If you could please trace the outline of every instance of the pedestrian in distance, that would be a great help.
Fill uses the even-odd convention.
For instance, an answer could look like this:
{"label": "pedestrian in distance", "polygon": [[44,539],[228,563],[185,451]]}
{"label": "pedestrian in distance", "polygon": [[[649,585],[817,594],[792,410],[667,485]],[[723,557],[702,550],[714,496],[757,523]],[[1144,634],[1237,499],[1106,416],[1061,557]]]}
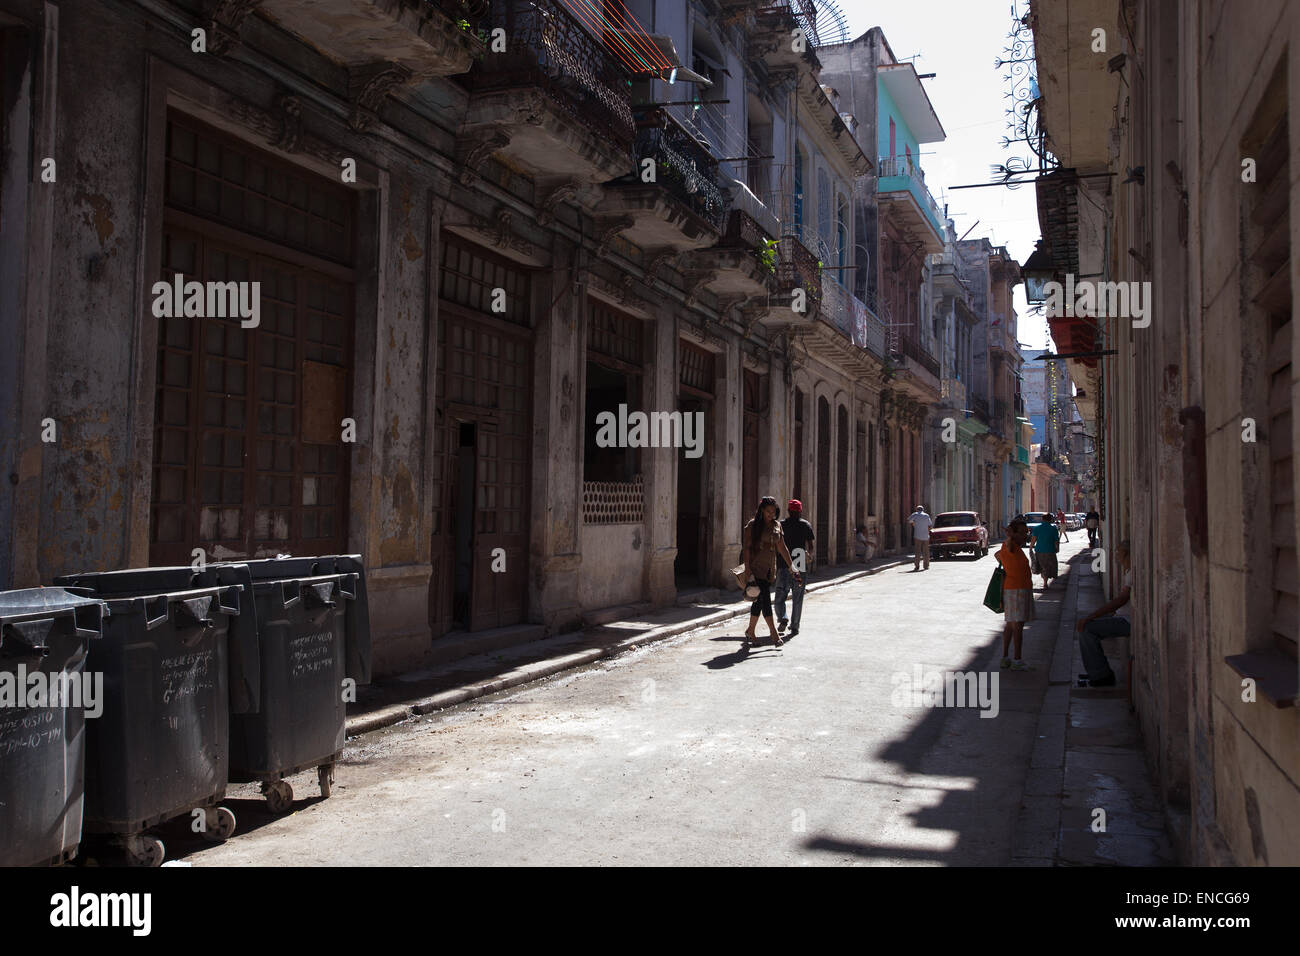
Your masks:
{"label": "pedestrian in distance", "polygon": [[[764,618],[775,646],[780,647],[783,641],[775,626],[770,590],[777,573],[778,554],[789,564],[794,564],[784,540],[781,526],[777,519],[779,508],[774,498],[767,496],[760,501],[754,517],[746,524],[743,535],[742,574],[747,578],[751,575],[760,593],[751,606],[749,624],[742,647],[745,651],[756,638],[755,629],[760,616]],[[802,583],[802,575],[793,571],[795,582]]]}
{"label": "pedestrian in distance", "polygon": [[1128,540],[1123,540],[1115,552],[1116,565],[1123,570],[1122,585],[1116,597],[1077,622],[1076,629],[1079,634],[1080,651],[1086,671],[1079,675],[1079,687],[1106,687],[1115,685],[1116,677],[1102,649],[1101,641],[1107,638],[1131,635],[1131,622],[1126,609],[1131,597],[1132,573]]}
{"label": "pedestrian in distance", "polygon": [[866,532],[865,526],[858,525],[855,530],[855,560],[863,562],[867,562],[870,549],[870,544]]}
{"label": "pedestrian in distance", "polygon": [[[1022,519],[1016,518],[1005,528],[1006,536],[997,557],[1005,573],[1002,592],[1004,623],[1000,668],[1021,671],[1033,670],[1031,666],[1022,659],[1023,628],[1026,623],[1034,620],[1033,583],[1028,560],[1023,550],[1029,539],[1028,524]],[[1014,659],[1008,655],[1013,649]]]}
{"label": "pedestrian in distance", "polygon": [[1034,544],[1034,551],[1037,563],[1037,570],[1043,579],[1043,590],[1047,588],[1050,581],[1058,577],[1058,563],[1057,558],[1060,536],[1054,524],[1054,519],[1050,512],[1044,515],[1043,521],[1030,531]]}
{"label": "pedestrian in distance", "polygon": [[[795,560],[788,563],[782,558],[777,578],[775,608],[778,621],[778,632],[783,632],[789,624],[787,640],[799,633],[806,583],[802,578],[796,579],[798,572],[806,572],[811,565],[814,549],[814,531],[811,525],[803,516],[802,502],[792,498],[787,505],[788,517],[781,522],[783,540],[790,554]],[[787,620],[786,614],[786,596],[792,592],[791,613]],[[802,562],[797,561],[802,550]],[[801,563],[801,567],[795,567],[795,563]]]}
{"label": "pedestrian in distance", "polygon": [[912,524],[914,539],[914,571],[921,571],[922,560],[924,564],[924,570],[928,570],[930,561],[930,529],[934,521],[925,511],[922,505],[918,505],[908,520]]}
{"label": "pedestrian in distance", "polygon": [[1068,543],[1068,537],[1065,513],[1059,508],[1056,513],[1056,518],[1057,524],[1062,541]]}
{"label": "pedestrian in distance", "polygon": [[1097,547],[1100,516],[1098,512],[1094,510],[1090,510],[1085,517],[1085,526],[1087,530],[1089,539],[1089,548],[1094,549]]}

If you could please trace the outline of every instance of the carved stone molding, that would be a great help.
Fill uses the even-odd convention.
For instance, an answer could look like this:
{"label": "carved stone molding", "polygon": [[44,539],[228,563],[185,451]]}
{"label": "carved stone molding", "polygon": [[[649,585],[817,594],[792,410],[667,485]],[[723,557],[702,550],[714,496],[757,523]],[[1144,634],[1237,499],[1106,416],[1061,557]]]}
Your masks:
{"label": "carved stone molding", "polygon": [[605,258],[615,237],[635,225],[635,221],[631,216],[599,217],[595,223],[598,235],[597,242],[597,248],[595,256],[598,260]]}
{"label": "carved stone molding", "polygon": [[660,251],[654,255],[646,269],[645,273],[646,281],[648,285],[658,278],[663,270],[673,264],[680,256],[680,252],[670,249]]}
{"label": "carved stone molding", "polygon": [[468,139],[465,144],[465,153],[461,165],[461,170],[458,178],[461,185],[470,187],[478,178],[478,169],[486,158],[497,151],[506,147],[510,141],[510,136],[501,129],[481,133]]}
{"label": "carved stone molding", "polygon": [[349,70],[349,96],[352,106],[349,122],[353,129],[359,132],[369,131],[378,121],[378,111],[389,94],[411,81],[414,75],[410,69],[397,63],[383,62]]}
{"label": "carved stone molding", "polygon": [[220,56],[226,56],[240,44],[240,33],[244,20],[261,4],[262,0],[217,0],[210,15],[207,45],[207,52]]}
{"label": "carved stone molding", "polygon": [[512,211],[505,207],[497,209],[491,220],[477,215],[472,218],[471,227],[484,236],[497,248],[514,250],[530,257],[535,256],[534,244],[512,234],[511,226],[513,215]]}
{"label": "carved stone molding", "polygon": [[539,206],[537,216],[538,225],[547,226],[553,222],[559,205],[572,200],[576,197],[579,189],[579,183],[570,182],[560,184],[550,190]]}
{"label": "carved stone molding", "polygon": [[545,95],[532,89],[519,95],[512,95],[510,105],[514,113],[515,123],[538,126],[544,125],[549,111]]}
{"label": "carved stone molding", "polygon": [[346,155],[342,150],[304,131],[302,123],[303,104],[297,96],[284,92],[275,95],[272,109],[268,110],[233,97],[226,97],[225,113],[250,130],[262,136],[271,147],[291,153],[301,153],[318,158],[337,167]]}
{"label": "carved stone molding", "polygon": [[687,283],[685,303],[687,307],[693,307],[698,304],[698,296],[708,284],[716,280],[717,272],[713,270],[688,270],[685,275]]}
{"label": "carved stone molding", "polygon": [[624,274],[620,281],[617,294],[617,298],[620,304],[627,305],[633,297],[636,288],[639,284],[638,280],[632,274]]}

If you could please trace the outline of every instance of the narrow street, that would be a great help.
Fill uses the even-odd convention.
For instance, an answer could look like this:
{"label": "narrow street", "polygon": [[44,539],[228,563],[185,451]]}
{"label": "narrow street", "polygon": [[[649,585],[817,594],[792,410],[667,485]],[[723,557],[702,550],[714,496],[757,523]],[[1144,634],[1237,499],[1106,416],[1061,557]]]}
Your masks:
{"label": "narrow street", "polygon": [[[602,663],[350,741],[330,800],[321,802],[309,774],[297,778],[296,813],[272,819],[253,788],[226,802],[240,819],[239,836],[218,848],[196,844],[187,859],[196,865],[625,864],[1005,864],[1011,861],[1012,838],[1043,692],[1053,627],[1027,632],[1025,656],[1037,669],[1027,673],[1001,672],[996,719],[980,718],[976,708],[930,709],[895,705],[893,675],[923,670],[997,672],[1000,619],[980,604],[994,561],[960,556],[914,574],[910,564],[808,596],[801,634],[779,650],[763,641],[746,655],[738,651],[743,620],[679,636]],[[1059,582],[1038,600],[1040,619],[1054,617],[1065,587]],[[1062,564],[1081,547],[1078,536],[1062,550]]]}

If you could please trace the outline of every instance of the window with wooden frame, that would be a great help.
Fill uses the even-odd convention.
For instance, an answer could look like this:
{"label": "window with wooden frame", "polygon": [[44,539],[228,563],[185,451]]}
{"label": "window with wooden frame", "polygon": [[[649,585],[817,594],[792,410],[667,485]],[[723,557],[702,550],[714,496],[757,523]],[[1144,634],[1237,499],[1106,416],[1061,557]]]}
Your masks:
{"label": "window with wooden frame", "polygon": [[260,324],[244,329],[240,316],[180,315],[159,318],[150,560],[155,563],[188,563],[196,546],[219,558],[346,551],[348,459],[341,426],[348,409],[353,331],[353,276],[342,262],[353,254],[355,207],[351,194],[184,116],[169,116],[160,280],[258,284]]}
{"label": "window with wooden frame", "polygon": [[682,339],[679,344],[680,384],[683,391],[700,398],[713,399],[716,390],[715,371],[715,354],[707,349]]}

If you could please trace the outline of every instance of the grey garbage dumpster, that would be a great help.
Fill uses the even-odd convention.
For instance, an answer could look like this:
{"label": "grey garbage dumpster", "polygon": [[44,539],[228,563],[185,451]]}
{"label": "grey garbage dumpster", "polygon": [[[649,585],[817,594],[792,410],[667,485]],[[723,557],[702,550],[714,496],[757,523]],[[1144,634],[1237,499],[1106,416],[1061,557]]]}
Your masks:
{"label": "grey garbage dumpster", "polygon": [[81,839],[84,795],[85,728],[87,719],[95,720],[103,705],[103,680],[85,666],[90,644],[102,637],[106,604],[55,587],[0,592],[0,866],[25,866],[61,863],[75,855]]}
{"label": "grey garbage dumpster", "polygon": [[233,585],[149,592],[147,576],[141,583],[146,593],[130,596],[102,595],[109,612],[103,638],[91,644],[87,668],[103,674],[105,695],[102,715],[87,726],[84,832],[111,834],[133,865],[161,865],[166,847],[150,829],[177,817],[190,816],[192,828],[211,841],[226,840],[237,824],[230,809],[218,805],[227,788],[229,755],[228,633],[241,611],[241,588]]}
{"label": "grey garbage dumpster", "polygon": [[261,698],[255,711],[232,716],[231,724],[231,781],[260,781],[269,807],[279,813],[291,808],[294,792],[285,777],[315,767],[322,796],[330,795],[335,765],[345,743],[346,704],[357,684],[368,682],[370,674],[370,644],[363,569],[358,555],[267,559],[209,565],[223,583],[240,584],[253,593],[253,612],[258,626]]}

